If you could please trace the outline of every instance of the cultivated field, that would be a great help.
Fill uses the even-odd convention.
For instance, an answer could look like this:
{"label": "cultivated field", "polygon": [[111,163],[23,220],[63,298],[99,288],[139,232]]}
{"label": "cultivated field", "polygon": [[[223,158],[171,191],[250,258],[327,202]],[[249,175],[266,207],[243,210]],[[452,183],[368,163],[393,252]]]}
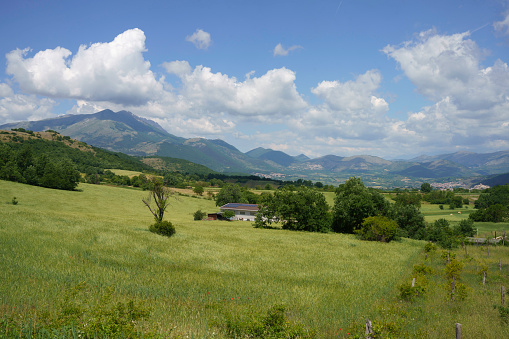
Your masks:
{"label": "cultivated field", "polygon": [[[60,191],[0,181],[0,338],[16,335],[47,317],[58,314],[67,303],[93,308],[106,302],[108,295],[112,303],[132,301],[150,311],[150,316],[141,323],[144,333],[159,337],[206,338],[225,338],[224,325],[227,314],[248,318],[265,313],[274,305],[284,305],[290,321],[300,323],[305,329],[316,330],[317,338],[340,338],[363,334],[363,324],[367,316],[375,322],[395,327],[392,337],[452,337],[455,322],[469,321],[476,329],[464,328],[465,338],[509,336],[507,325],[502,325],[490,303],[494,304],[501,283],[507,281],[509,254],[506,248],[493,249],[489,259],[481,249],[473,247],[492,270],[498,269],[498,256],[502,256],[503,270],[496,276],[490,274],[490,284],[479,292],[469,287],[471,297],[462,303],[448,300],[445,280],[437,273],[428,289],[435,292],[421,301],[400,302],[398,286],[411,280],[413,264],[424,261],[424,242],[405,239],[387,244],[358,241],[355,236],[255,229],[250,222],[193,221],[193,212],[199,209],[206,212],[219,211],[212,200],[178,195],[164,217],[176,226],[177,234],[169,239],[149,232],[147,227],[154,221],[141,200],[148,192],[104,186],[80,184],[78,192]],[[438,267],[442,267],[441,255],[437,252],[428,259]],[[478,312],[473,309],[478,296],[484,301]],[[473,265],[468,278],[478,287]],[[13,196],[20,202],[16,206],[11,203]],[[488,322],[484,317],[486,311],[491,318]]]}

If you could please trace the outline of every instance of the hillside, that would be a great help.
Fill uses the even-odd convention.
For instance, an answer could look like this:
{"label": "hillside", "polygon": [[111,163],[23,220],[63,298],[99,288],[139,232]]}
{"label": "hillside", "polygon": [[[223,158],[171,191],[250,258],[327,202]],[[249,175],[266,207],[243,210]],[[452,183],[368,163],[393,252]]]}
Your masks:
{"label": "hillside", "polygon": [[152,172],[155,169],[187,173],[207,174],[215,172],[204,166],[196,164],[185,160],[179,159],[155,157],[141,158],[133,157],[120,152],[113,152],[89,145],[85,142],[74,140],[67,136],[63,136],[56,132],[40,132],[0,131],[0,145],[5,145],[15,150],[19,149],[24,145],[30,145],[33,152],[39,155],[46,154],[51,158],[68,158],[76,165],[78,170],[83,173],[92,173],[106,169],[119,169],[135,171],[148,171]]}

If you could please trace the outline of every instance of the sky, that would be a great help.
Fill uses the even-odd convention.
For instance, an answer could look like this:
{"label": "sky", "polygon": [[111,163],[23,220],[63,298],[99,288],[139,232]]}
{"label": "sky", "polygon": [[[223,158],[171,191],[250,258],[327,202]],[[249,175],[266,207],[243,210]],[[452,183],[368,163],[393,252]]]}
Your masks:
{"label": "sky", "polygon": [[224,0],[152,1],[0,0],[0,56],[4,61],[0,70],[0,124],[57,117],[61,115],[94,113],[104,109],[125,110],[157,122],[170,133],[186,138],[199,137],[224,140],[244,152],[260,147],[283,151],[291,155],[304,154],[312,158],[331,154],[340,156],[371,155],[391,159],[407,159],[417,156],[465,151],[483,153],[509,150],[509,0],[412,0],[266,1]]}

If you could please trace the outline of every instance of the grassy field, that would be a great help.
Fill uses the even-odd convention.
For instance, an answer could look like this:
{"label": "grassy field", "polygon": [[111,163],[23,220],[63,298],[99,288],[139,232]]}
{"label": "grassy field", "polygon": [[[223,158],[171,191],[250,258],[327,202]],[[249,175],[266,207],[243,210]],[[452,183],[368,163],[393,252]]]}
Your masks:
{"label": "grassy field", "polygon": [[[192,213],[199,209],[210,213],[219,210],[211,200],[180,196],[172,204],[165,218],[175,224],[177,233],[173,238],[166,238],[147,232],[153,218],[140,200],[147,192],[104,186],[80,184],[80,192],[59,191],[0,181],[0,317],[18,312],[29,319],[37,312],[57,312],[65,292],[82,282],[87,282],[87,302],[94,304],[107,289],[114,289],[113,298],[121,301],[131,298],[153,309],[147,327],[162,333],[200,338],[207,338],[218,332],[210,323],[221,320],[226,312],[248,315],[252,312],[262,312],[277,304],[284,304],[294,319],[307,328],[316,328],[320,337],[333,337],[354,320],[370,315],[374,301],[394,293],[394,286],[422,249],[422,243],[409,240],[387,244],[357,241],[353,236],[334,234],[315,234],[275,230],[254,229],[249,222],[193,221]],[[19,205],[9,204],[15,195]]]}
{"label": "grassy field", "polygon": [[[0,337],[8,337],[7,328],[18,337],[23,326],[42,317],[58,314],[69,301],[92,308],[104,302],[104,296],[110,293],[113,303],[131,300],[151,310],[150,317],[140,324],[145,331],[157,337],[192,338],[224,338],[225,315],[232,314],[248,319],[277,305],[285,305],[290,321],[300,323],[305,329],[315,329],[319,338],[345,338],[364,334],[363,323],[367,315],[376,323],[392,329],[392,337],[446,338],[452,336],[455,321],[469,322],[486,332],[468,329],[471,334],[464,337],[508,337],[507,326],[502,326],[493,309],[485,310],[494,297],[501,281],[507,281],[509,252],[499,247],[504,269],[497,278],[490,276],[490,286],[479,292],[469,287],[472,295],[465,303],[448,302],[440,273],[429,281],[430,296],[412,303],[400,302],[398,286],[409,281],[412,275],[412,265],[422,260],[424,242],[408,240],[386,244],[360,241],[351,235],[311,233],[255,229],[250,222],[193,221],[193,213],[199,209],[206,212],[219,211],[213,200],[178,195],[164,217],[176,226],[177,234],[169,239],[149,232],[147,227],[154,221],[141,200],[148,192],[104,186],[80,184],[78,192],[60,191],[0,181]],[[490,258],[472,259],[471,263],[484,262],[494,269],[495,253]],[[428,220],[435,218],[433,206],[422,206]],[[480,299],[484,300],[479,312],[471,312],[471,304]],[[428,260],[438,267],[442,265],[437,253]],[[467,217],[448,213],[447,219]],[[486,321],[482,312],[487,312],[493,319]],[[76,286],[81,286],[80,293],[72,294]],[[20,202],[16,206],[11,203],[13,196]],[[426,319],[421,323],[413,322],[418,318]],[[482,257],[485,253],[476,248]]]}

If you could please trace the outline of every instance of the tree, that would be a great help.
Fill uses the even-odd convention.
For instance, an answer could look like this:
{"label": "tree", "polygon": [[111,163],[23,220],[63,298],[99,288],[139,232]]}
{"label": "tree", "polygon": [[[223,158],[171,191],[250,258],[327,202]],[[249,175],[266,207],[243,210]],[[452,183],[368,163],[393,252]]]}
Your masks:
{"label": "tree", "polygon": [[428,193],[432,191],[432,188],[430,184],[428,183],[424,183],[422,184],[420,189],[422,193]]}
{"label": "tree", "polygon": [[365,218],[360,228],[354,232],[359,235],[361,239],[365,240],[385,242],[389,242],[395,238],[397,233],[398,228],[398,224],[394,221],[384,216],[374,216]]}
{"label": "tree", "polygon": [[226,183],[221,189],[216,196],[216,206],[222,206],[228,203],[248,203],[247,199],[243,195],[240,186],[236,184]]}
{"label": "tree", "polygon": [[413,205],[420,209],[421,205],[421,198],[419,194],[405,192],[405,193],[398,193],[394,199],[397,204],[404,205]]}
{"label": "tree", "polygon": [[365,218],[372,216],[388,215],[390,204],[380,193],[375,190],[371,189],[365,187],[360,178],[352,177],[336,189],[336,196],[333,211],[332,228],[335,232],[342,233],[351,233],[360,228]]}
{"label": "tree", "polygon": [[415,205],[410,205],[395,203],[397,204],[392,205],[390,209],[389,217],[396,222],[399,227],[401,232],[400,236],[405,237],[416,239],[421,239],[424,237],[424,233],[426,224],[423,215]]}
{"label": "tree", "polygon": [[153,215],[157,224],[162,222],[165,211],[170,204],[169,199],[173,194],[173,192],[163,185],[163,183],[153,178],[152,182],[152,186],[149,194],[147,198],[142,199],[143,202],[148,208]]}
{"label": "tree", "polygon": [[204,190],[203,186],[199,185],[198,185],[194,187],[193,191],[194,193],[199,195],[202,196],[204,191]]}
{"label": "tree", "polygon": [[264,228],[275,222],[282,222],[282,229],[316,232],[328,232],[330,229],[330,222],[329,207],[325,199],[324,195],[314,189],[303,186],[296,191],[292,191],[285,187],[276,191],[273,195],[269,194],[262,195],[260,204],[260,208],[255,221],[255,227]]}

